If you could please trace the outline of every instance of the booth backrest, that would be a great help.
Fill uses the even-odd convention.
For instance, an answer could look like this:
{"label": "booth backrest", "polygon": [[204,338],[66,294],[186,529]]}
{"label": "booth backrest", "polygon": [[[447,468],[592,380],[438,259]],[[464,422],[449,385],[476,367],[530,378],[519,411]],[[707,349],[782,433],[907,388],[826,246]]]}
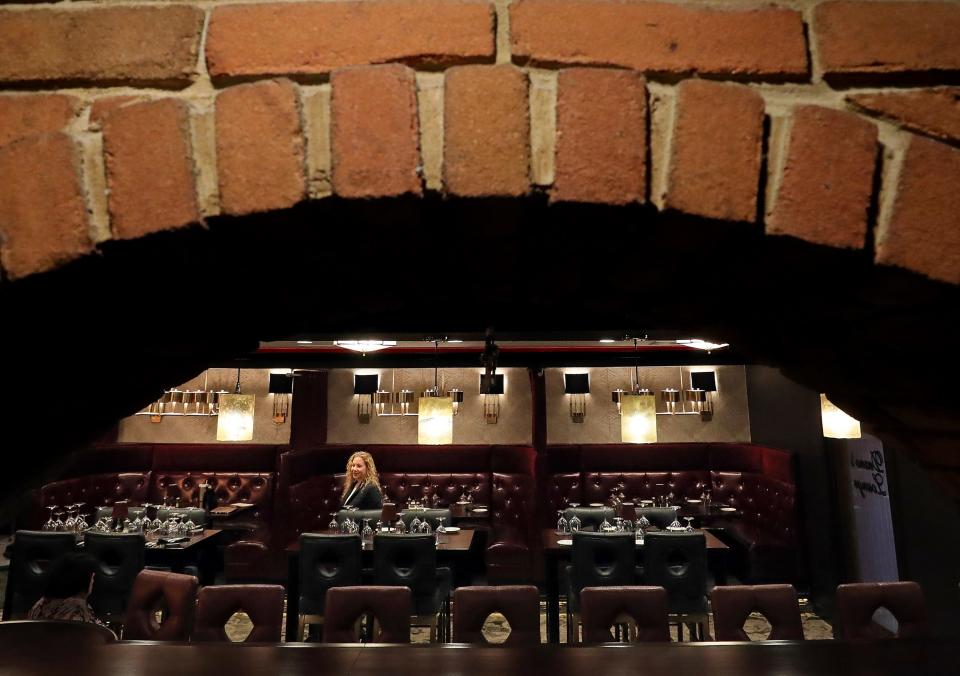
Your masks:
{"label": "booth backrest", "polygon": [[231,504],[236,502],[256,504],[251,516],[266,521],[272,516],[275,478],[274,473],[194,471],[174,471],[156,470],[152,473],[149,494],[149,502],[162,503],[165,498],[180,499],[182,505],[199,505],[200,486],[207,480],[212,486],[219,505]]}
{"label": "booth backrest", "polygon": [[65,479],[47,484],[41,487],[39,496],[40,506],[65,505],[82,502],[86,504],[85,510],[95,506],[112,505],[118,501],[127,500],[133,503],[141,503],[147,499],[151,472],[132,472],[130,473],[102,473]]}

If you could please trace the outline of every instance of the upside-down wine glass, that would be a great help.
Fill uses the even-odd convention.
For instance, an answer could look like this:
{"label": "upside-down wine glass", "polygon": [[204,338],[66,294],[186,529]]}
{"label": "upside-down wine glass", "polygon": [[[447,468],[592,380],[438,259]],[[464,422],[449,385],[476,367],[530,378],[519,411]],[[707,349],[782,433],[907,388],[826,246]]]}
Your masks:
{"label": "upside-down wine glass", "polygon": [[558,518],[556,529],[557,534],[563,534],[569,532],[570,528],[569,522],[565,518],[563,510],[557,510]]}
{"label": "upside-down wine glass", "polygon": [[692,525],[692,524],[694,517],[689,516],[683,517],[685,518],[683,519],[687,521],[686,531],[691,533],[694,529]]}

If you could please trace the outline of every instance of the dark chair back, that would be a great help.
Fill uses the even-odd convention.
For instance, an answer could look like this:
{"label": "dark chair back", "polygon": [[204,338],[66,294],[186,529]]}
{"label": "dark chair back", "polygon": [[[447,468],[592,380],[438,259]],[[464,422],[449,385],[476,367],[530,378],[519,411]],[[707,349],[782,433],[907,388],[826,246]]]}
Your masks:
{"label": "dark chair back", "polygon": [[0,622],[0,653],[7,657],[11,652],[22,651],[26,652],[49,650],[53,647],[57,650],[73,650],[79,647],[95,646],[115,642],[117,637],[108,627],[94,623],[71,621],[37,620],[12,620]]}
{"label": "dark chair back", "polygon": [[208,522],[207,514],[204,509],[196,507],[160,507],[157,511],[157,516],[161,521],[165,521],[172,516],[180,516],[183,522],[191,521],[198,526],[206,526]]}
{"label": "dark chair back", "polygon": [[636,584],[635,553],[636,545],[633,533],[573,533],[571,590],[578,598],[582,588],[601,586],[623,586]]}
{"label": "dark chair back", "polygon": [[126,609],[136,577],[144,567],[145,557],[145,537],[141,534],[125,534],[103,533],[89,531],[84,535],[85,551],[97,560],[97,566],[93,590],[89,598],[90,604],[99,617],[122,615]]}
{"label": "dark chair back", "polygon": [[354,510],[341,509],[334,515],[339,526],[349,517],[362,529],[364,524],[364,519],[370,519],[371,528],[375,527],[377,521],[379,521],[381,516],[381,509],[361,510]]}
{"label": "dark chair back", "polygon": [[374,536],[374,584],[384,586],[405,586],[410,588],[414,599],[432,597],[437,587],[436,545],[434,535],[406,535],[386,534]]}
{"label": "dark chair back", "polygon": [[411,591],[404,587],[357,586],[355,587],[337,587],[329,590],[326,605],[327,610],[324,623],[324,643],[347,643],[356,641],[355,626],[358,619],[365,614],[371,614],[376,618],[380,633],[372,637],[373,642],[388,643],[410,643],[410,619],[412,607]]}
{"label": "dark chair back", "polygon": [[478,586],[474,587],[459,587],[454,593],[454,604],[453,641],[467,643],[487,643],[486,639],[482,633],[484,622],[491,613],[498,612],[505,617],[510,627],[510,633],[505,642],[510,645],[536,645],[540,643],[539,606],[539,598],[536,586]]}
{"label": "dark chair back", "polygon": [[281,638],[281,630],[283,619],[284,588],[279,585],[252,585],[230,585],[208,586],[201,589],[198,596],[197,614],[192,640],[196,642],[226,642],[230,640],[225,630],[225,625],[237,611],[244,611],[254,626],[244,642],[279,642]]}
{"label": "dark chair back", "polygon": [[392,524],[396,521],[398,514],[397,504],[389,501],[384,501],[382,505],[380,520],[385,524]]}
{"label": "dark chair back", "polygon": [[299,574],[300,587],[299,612],[304,615],[324,615],[326,594],[329,589],[334,587],[351,586],[360,584],[362,563],[362,541],[357,535],[334,535],[306,533],[300,535]]}
{"label": "dark chair back", "polygon": [[10,565],[8,590],[12,597],[7,605],[11,612],[10,619],[24,616],[43,594],[48,580],[50,565],[59,557],[76,549],[76,537],[71,533],[20,530],[16,532],[14,542],[11,549],[12,557]]}
{"label": "dark chair back", "polygon": [[[123,638],[129,640],[186,641],[192,633],[195,616],[198,582],[192,575],[188,575],[150,570],[142,570],[135,579],[124,621]],[[163,609],[162,620],[157,622],[157,609]]]}
{"label": "dark chair back", "polygon": [[707,575],[706,556],[706,541],[703,533],[668,533],[647,533],[644,542],[644,573],[645,583],[652,586],[662,586],[666,591],[669,599],[668,605],[671,612],[699,612],[705,605]]}
{"label": "dark chair back", "polygon": [[612,526],[615,516],[615,510],[611,507],[577,507],[564,509],[564,516],[568,522],[576,515],[580,521],[582,529],[594,530],[598,530],[604,520],[608,521]]}
{"label": "dark chair back", "polygon": [[777,585],[736,586],[716,587],[711,591],[711,598],[714,621],[715,639],[722,641],[747,641],[751,640],[742,627],[752,612],[761,612],[772,625],[768,640],[803,640],[804,637],[797,594],[792,584]]}
{"label": "dark chair back", "polygon": [[405,526],[408,530],[415,517],[421,521],[427,519],[433,531],[437,528],[439,519],[443,517],[445,526],[451,526],[451,510],[446,508],[430,508],[432,509],[414,510],[405,510],[401,516]]}
{"label": "dark chair back", "polygon": [[[838,586],[836,602],[838,622],[835,626],[836,638],[853,639],[906,638],[924,637],[928,635],[929,627],[922,589],[916,582],[901,582],[855,583]],[[897,619],[897,631],[892,632],[873,621],[873,615],[879,608],[885,608]]]}
{"label": "dark chair back", "polygon": [[600,643],[612,641],[610,630],[612,625],[624,616],[631,618],[636,626],[635,640],[642,642],[667,642],[671,640],[668,624],[668,601],[666,591],[661,587],[629,586],[619,587],[587,587],[581,591],[580,607],[584,643]]}
{"label": "dark chair back", "polygon": [[651,524],[651,525],[661,530],[665,529],[673,522],[677,519],[678,507],[642,507],[636,509],[636,519],[638,520],[644,515]]}

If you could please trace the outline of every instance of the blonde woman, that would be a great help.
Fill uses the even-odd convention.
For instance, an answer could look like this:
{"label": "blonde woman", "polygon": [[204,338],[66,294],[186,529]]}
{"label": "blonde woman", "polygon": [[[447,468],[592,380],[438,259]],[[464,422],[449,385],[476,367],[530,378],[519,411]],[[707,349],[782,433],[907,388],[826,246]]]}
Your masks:
{"label": "blonde woman", "polygon": [[360,509],[380,509],[382,505],[382,493],[377,472],[374,461],[371,455],[364,451],[353,452],[347,463],[345,484],[342,496],[342,506]]}

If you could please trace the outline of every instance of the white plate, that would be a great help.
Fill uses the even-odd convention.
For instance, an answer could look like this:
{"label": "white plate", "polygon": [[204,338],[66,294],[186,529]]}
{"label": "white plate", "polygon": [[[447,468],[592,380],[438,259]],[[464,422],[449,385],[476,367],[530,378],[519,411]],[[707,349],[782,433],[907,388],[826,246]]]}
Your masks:
{"label": "white plate", "polygon": [[573,540],[571,539],[559,539],[557,542],[558,545],[565,546],[569,546],[573,544]]}
{"label": "white plate", "polygon": [[720,511],[727,512],[733,512],[737,511],[737,509],[733,507],[722,507],[721,506]]}
{"label": "white plate", "polygon": [[445,526],[445,531],[448,533],[455,533],[461,531],[460,527],[452,526]]}
{"label": "white plate", "polygon": [[472,510],[470,510],[470,511],[475,514],[484,514],[488,513],[488,509],[486,508],[476,508]]}
{"label": "white plate", "polygon": [[604,506],[603,503],[589,503],[589,507],[602,507]]}
{"label": "white plate", "polygon": [[667,531],[676,532],[681,532],[686,531],[686,527],[685,526],[673,527],[668,526],[666,529]]}
{"label": "white plate", "polygon": [[686,502],[692,504],[698,504],[702,502],[702,500],[700,499],[687,499]]}

